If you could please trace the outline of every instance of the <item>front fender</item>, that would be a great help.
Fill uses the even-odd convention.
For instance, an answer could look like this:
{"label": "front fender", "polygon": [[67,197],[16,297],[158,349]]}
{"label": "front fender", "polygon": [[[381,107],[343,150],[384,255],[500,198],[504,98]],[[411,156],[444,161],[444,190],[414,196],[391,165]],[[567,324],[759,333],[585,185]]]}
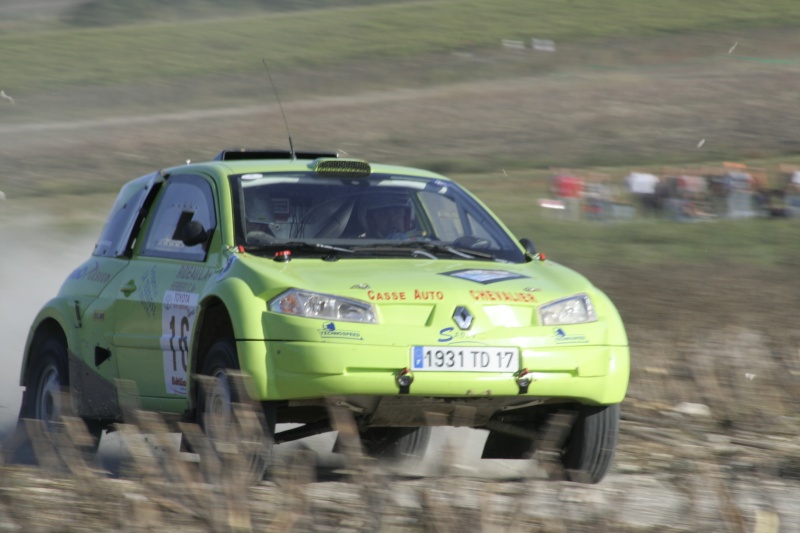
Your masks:
{"label": "front fender", "polygon": [[608,324],[607,343],[613,346],[628,346],[629,342],[623,321],[617,309],[607,295],[602,291],[595,289],[591,294],[593,304],[599,316],[603,316]]}
{"label": "front fender", "polygon": [[193,375],[200,371],[200,357],[215,339],[208,337],[208,329],[218,329],[207,322],[212,311],[221,305],[230,322],[233,336],[236,340],[240,367],[245,374],[249,375],[248,388],[252,397],[263,397],[266,389],[266,344],[262,342],[239,342],[244,339],[255,340],[264,340],[264,335],[262,321],[263,315],[266,310],[266,302],[255,294],[247,283],[236,277],[229,277],[218,282],[203,296],[198,305],[198,323],[200,327],[195,328],[191,345],[191,371],[188,376],[189,401],[193,403],[195,396]]}
{"label": "front fender", "polygon": [[214,286],[210,292],[202,298],[204,302],[215,297],[223,303],[228,312],[236,339],[263,339],[264,335],[262,322],[263,314],[267,308],[266,301],[254,294],[250,286],[244,281],[238,278],[231,277],[223,280]]}

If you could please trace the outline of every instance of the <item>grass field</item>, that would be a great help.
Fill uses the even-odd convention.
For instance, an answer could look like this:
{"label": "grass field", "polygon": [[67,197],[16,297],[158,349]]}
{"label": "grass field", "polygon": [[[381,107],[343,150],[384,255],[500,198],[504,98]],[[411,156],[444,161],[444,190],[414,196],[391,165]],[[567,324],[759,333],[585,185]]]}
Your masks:
{"label": "grass field", "polygon": [[[247,17],[131,24],[109,28],[75,28],[52,17],[38,22],[19,18],[0,23],[0,88],[15,101],[0,99],[0,190],[12,196],[96,190],[113,191],[127,178],[184,160],[209,157],[225,146],[286,146],[286,131],[261,60],[267,58],[297,147],[339,148],[360,157],[425,166],[448,173],[492,176],[511,169],[533,174],[549,167],[613,167],[617,178],[633,166],[744,160],[766,165],[800,161],[796,125],[799,119],[795,89],[800,69],[795,39],[799,8],[790,2],[771,2],[769,7],[756,9],[746,3],[688,2],[645,3],[619,0],[598,8],[592,1],[563,4],[513,1],[499,7],[483,2],[405,2],[276,13],[249,12]],[[527,44],[532,37],[555,39],[556,53],[503,49],[501,39],[518,39]]]}
{"label": "grass field", "polygon": [[[800,6],[790,1],[772,1],[767,8],[744,1],[709,0],[701,3],[679,0],[654,3],[625,0],[605,1],[601,7],[589,0],[561,3],[514,0],[497,5],[477,0],[404,1],[257,15],[250,11],[240,18],[230,10],[224,19],[138,23],[117,27],[84,29],[53,22],[38,31],[9,22],[0,32],[0,64],[4,89],[10,93],[39,93],[83,87],[137,85],[171,80],[262,75],[261,59],[265,57],[276,71],[285,73],[304,68],[339,67],[362,61],[410,60],[442,53],[487,51],[496,48],[502,39],[518,39],[526,42],[533,37],[556,40],[559,47],[583,46],[583,57],[550,63],[549,70],[559,70],[584,63],[598,68],[635,64],[651,68],[666,61],[706,61],[724,54],[728,47],[704,47],[698,36],[742,35],[742,46],[757,45],[749,51],[758,54],[757,40],[749,44],[744,39],[751,31],[789,29],[800,23]],[[766,59],[798,63],[789,45]],[[681,48],[663,38],[677,36],[689,46]],[[635,44],[620,57],[613,57],[626,42]],[[185,2],[188,11],[208,4]],[[673,50],[648,50],[648,43]],[[447,82],[446,75],[431,82]],[[125,2],[131,11],[138,3]]]}
{"label": "grass field", "polygon": [[443,0],[389,3],[343,8],[321,9],[236,18],[234,11],[224,20],[144,23],[110,28],[82,29],[60,25],[36,32],[15,30],[11,24],[0,37],[0,46],[5,52],[0,59],[6,89],[16,92],[50,90],[54,87],[117,84],[224,73],[233,76],[260,70],[260,64],[252,58],[268,57],[275,68],[283,70],[294,67],[344,65],[356,60],[379,58],[411,58],[432,53],[483,49],[496,46],[501,39],[548,38],[560,43],[595,42],[619,37],[634,38],[790,27],[800,22],[800,6],[790,1],[772,1],[768,8],[743,1],[710,0],[700,3],[683,0],[644,3],[633,0],[613,0],[601,4],[587,0],[563,3],[511,0],[498,5],[478,0]]}

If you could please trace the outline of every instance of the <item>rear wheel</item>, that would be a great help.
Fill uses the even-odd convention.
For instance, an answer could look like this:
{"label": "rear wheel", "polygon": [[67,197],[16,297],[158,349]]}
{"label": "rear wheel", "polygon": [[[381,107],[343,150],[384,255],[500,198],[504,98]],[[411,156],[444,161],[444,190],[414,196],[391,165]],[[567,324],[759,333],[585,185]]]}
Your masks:
{"label": "rear wheel", "polygon": [[[9,460],[16,463],[36,464],[37,460],[31,441],[23,423],[23,419],[41,420],[48,431],[58,431],[61,418],[71,412],[66,393],[69,391],[69,380],[67,356],[67,348],[64,340],[55,334],[36,343],[30,354],[30,364],[25,376],[24,391],[16,429],[5,444],[8,448]],[[91,421],[85,420],[87,430],[93,438],[91,444],[81,445],[87,452],[94,453],[98,446],[102,427],[93,425]]]}
{"label": "rear wheel", "polygon": [[68,390],[69,380],[67,369],[67,351],[63,342],[58,339],[50,339],[41,344],[40,348],[31,354],[32,359],[30,369],[27,374],[20,418],[28,418],[42,420],[49,429],[59,420],[65,407],[63,404],[64,398],[63,394]]}
{"label": "rear wheel", "polygon": [[[211,378],[199,391],[197,409],[198,422],[210,439],[217,441],[229,441],[241,436],[247,441],[247,432],[250,428],[236,427],[234,410],[236,405],[246,399],[240,397],[239,387],[234,383],[229,372],[239,370],[238,357],[234,341],[226,338],[215,342],[210,349],[202,369],[202,374]],[[269,416],[265,409],[267,426],[262,428],[269,438],[262,446],[249,442],[256,445],[248,447],[242,452],[248,455],[244,458],[248,477],[257,482],[262,479],[266,471],[270,452],[274,418]],[[239,439],[238,445],[249,444]],[[258,434],[257,438],[262,438],[264,434]],[[234,437],[236,431],[242,432]]]}
{"label": "rear wheel", "polygon": [[566,470],[567,479],[577,482],[594,484],[602,480],[611,467],[618,436],[620,412],[620,404],[605,406],[582,406],[574,423],[561,460]]}

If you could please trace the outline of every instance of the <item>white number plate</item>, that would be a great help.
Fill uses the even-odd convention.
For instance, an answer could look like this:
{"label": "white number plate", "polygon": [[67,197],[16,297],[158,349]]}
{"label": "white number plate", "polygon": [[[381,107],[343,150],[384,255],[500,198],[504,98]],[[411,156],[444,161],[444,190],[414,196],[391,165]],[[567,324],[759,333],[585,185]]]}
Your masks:
{"label": "white number plate", "polygon": [[519,370],[519,348],[498,347],[413,346],[412,351],[412,370],[419,371],[460,371],[483,372],[515,372]]}

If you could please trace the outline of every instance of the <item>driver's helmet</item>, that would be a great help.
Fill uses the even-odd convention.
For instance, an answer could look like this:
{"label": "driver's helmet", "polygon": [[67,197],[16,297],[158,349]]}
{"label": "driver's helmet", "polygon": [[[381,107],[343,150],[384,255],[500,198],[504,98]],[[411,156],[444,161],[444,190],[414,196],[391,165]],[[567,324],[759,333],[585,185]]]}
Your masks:
{"label": "driver's helmet", "polygon": [[358,211],[358,219],[368,236],[372,236],[384,238],[391,238],[398,234],[408,232],[411,226],[411,204],[408,195],[404,193],[388,192],[377,192],[364,195],[361,199]]}

